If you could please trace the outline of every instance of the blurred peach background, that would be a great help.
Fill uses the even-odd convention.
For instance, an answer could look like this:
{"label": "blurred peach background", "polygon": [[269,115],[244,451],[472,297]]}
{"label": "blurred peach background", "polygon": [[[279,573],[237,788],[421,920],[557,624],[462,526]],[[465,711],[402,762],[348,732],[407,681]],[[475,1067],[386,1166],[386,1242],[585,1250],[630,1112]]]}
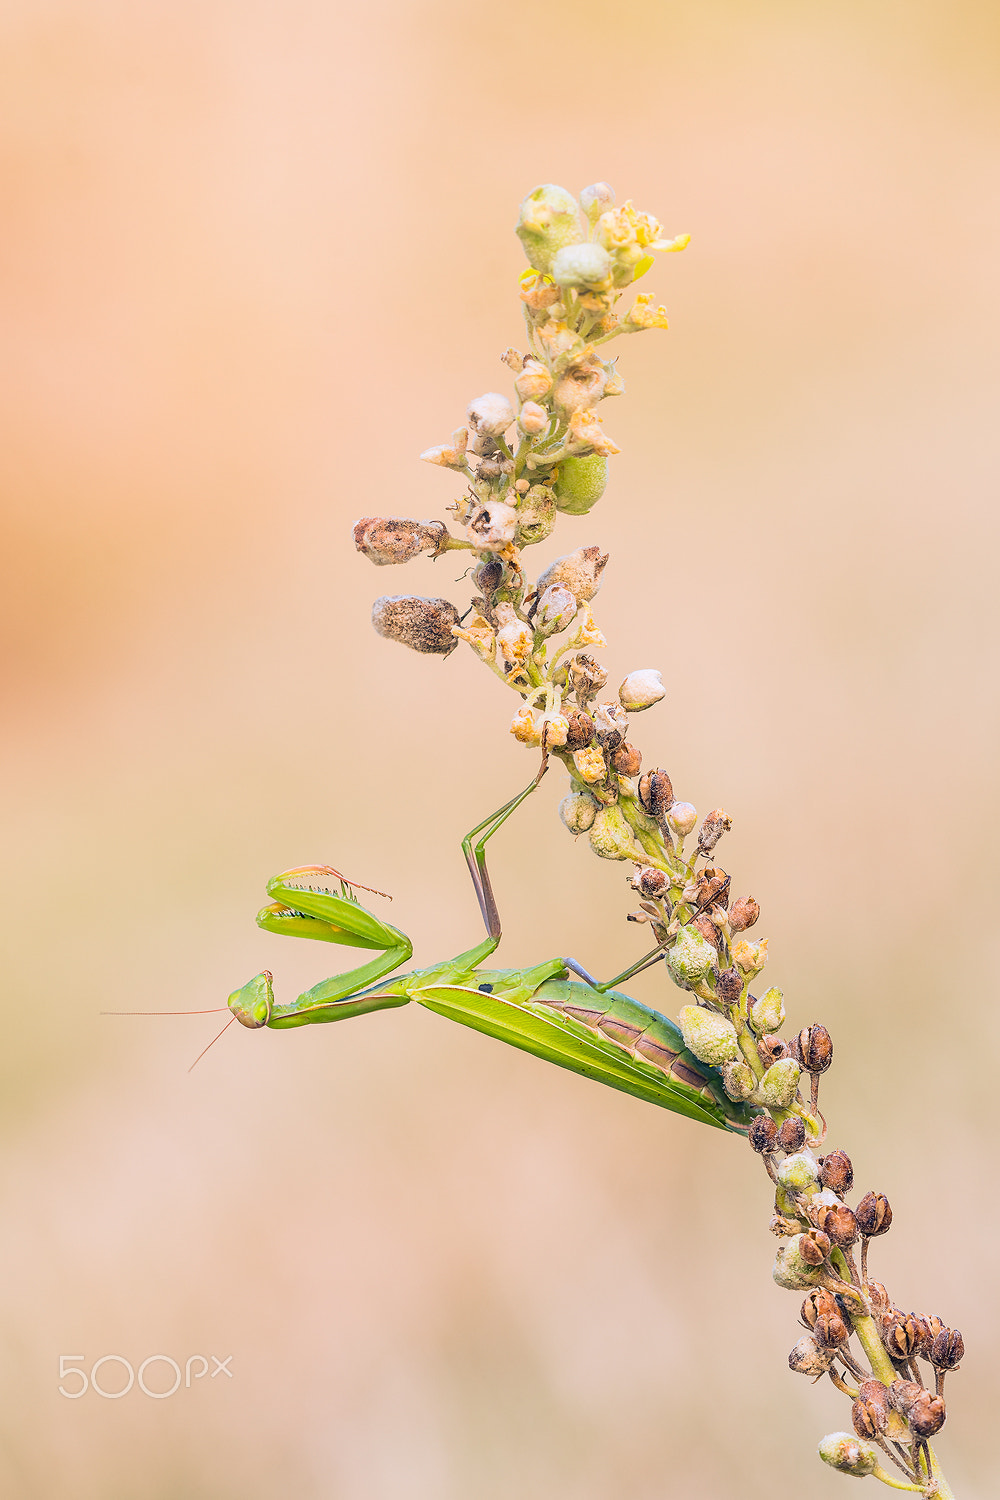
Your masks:
{"label": "blurred peach background", "polygon": [[[252,923],[268,875],[293,863],[328,860],[396,895],[391,912],[429,963],[477,940],[479,919],[457,847],[465,830],[527,781],[534,762],[506,734],[514,700],[465,653],[440,663],[380,642],[366,625],[374,595],[412,590],[468,599],[452,561],[377,574],[351,548],[358,514],[441,515],[455,484],[415,456],[459,424],[468,399],[507,380],[498,355],[520,336],[516,203],[535,183],[607,180],[693,242],[647,280],[671,308],[672,328],[622,347],[628,394],[606,417],[622,449],[605,502],[543,543],[538,561],[595,540],[612,552],[599,604],[612,675],[654,664],[670,682],[670,698],[638,723],[647,764],[666,763],[681,796],[735,816],[725,862],[756,897],[792,1018],[827,1021],[839,1050],[824,1102],[861,1187],[886,1190],[897,1218],[871,1260],[899,1301],[962,1327],[969,1347],[939,1451],[962,1500],[995,1494],[996,1168],[996,731],[998,11],[989,4],[563,3],[470,8],[453,3],[11,1],[2,27],[3,371],[5,974],[2,1123],[0,1484],[6,1496],[147,1500],[560,1500],[836,1496],[846,1483],[814,1457],[822,1433],[850,1424],[844,1399],[787,1373],[798,1302],[772,1285],[767,1186],[744,1146],[410,1009],[291,1034],[229,1032],[190,1076],[186,1070],[221,1018],[111,1020],[102,1010],[209,1008],[264,965],[287,996],[329,972],[341,955],[259,933]],[[555,817],[559,771],[492,846],[510,965],[568,951],[607,974],[640,952],[620,871],[574,846]],[[232,1356],[232,1377],[204,1378],[167,1400],[60,1396],[58,1356]],[[679,995],[648,975],[634,992],[675,1012]]]}

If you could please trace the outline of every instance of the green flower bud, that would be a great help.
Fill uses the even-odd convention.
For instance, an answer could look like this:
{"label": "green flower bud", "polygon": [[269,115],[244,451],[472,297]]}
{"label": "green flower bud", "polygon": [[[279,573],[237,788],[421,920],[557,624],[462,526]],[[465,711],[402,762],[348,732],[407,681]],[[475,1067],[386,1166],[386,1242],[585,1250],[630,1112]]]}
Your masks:
{"label": "green flower bud", "polygon": [[563,246],[552,258],[551,274],[555,282],[562,287],[581,287],[603,289],[609,286],[612,268],[611,257],[603,247],[593,242],[583,242]]}
{"label": "green flower bud", "polygon": [[753,1101],[772,1109],[788,1109],[796,1095],[801,1069],[792,1057],[788,1057],[775,1062],[764,1074],[753,1096]]}
{"label": "green flower bud", "polygon": [[723,1065],[721,1070],[724,1089],[728,1097],[736,1102],[742,1102],[749,1098],[755,1084],[755,1078],[752,1070],[746,1061],[729,1061]]}
{"label": "green flower bud", "polygon": [[808,1152],[800,1152],[783,1158],[777,1169],[778,1182],[789,1191],[807,1193],[817,1186],[819,1178],[819,1167],[814,1157]]}
{"label": "green flower bud", "polygon": [[683,926],[667,957],[667,963],[674,978],[683,986],[692,985],[706,978],[715,968],[718,956],[715,947],[691,926]]}
{"label": "green flower bud", "polygon": [[801,1256],[800,1245],[805,1236],[800,1234],[794,1236],[778,1247],[772,1271],[773,1280],[781,1287],[792,1290],[805,1290],[818,1284],[824,1279],[823,1267],[812,1264]]}
{"label": "green flower bud", "polygon": [[586,515],[603,495],[607,481],[607,457],[597,453],[580,456],[569,456],[560,461],[557,478],[552,487],[557,509],[562,512],[574,515]]}
{"label": "green flower bud", "polygon": [[565,188],[552,184],[543,184],[532,191],[522,202],[516,231],[529,263],[537,270],[546,274],[551,272],[553,257],[563,246],[578,243],[583,239],[577,201]]}
{"label": "green flower bud", "polygon": [[678,1018],[686,1047],[701,1061],[717,1067],[736,1060],[739,1050],[736,1028],[724,1017],[701,1006],[689,1005],[681,1008]]}
{"label": "green flower bud", "polygon": [[599,805],[593,796],[586,792],[571,792],[564,797],[559,805],[559,815],[566,828],[575,835],[590,830],[594,824]]}
{"label": "green flower bud", "polygon": [[836,1432],[828,1435],[819,1443],[818,1452],[822,1460],[833,1468],[857,1477],[866,1477],[874,1473],[879,1467],[876,1449],[870,1444],[860,1439],[854,1433]]}
{"label": "green flower bud", "polygon": [[751,1004],[750,1015],[755,1033],[759,1036],[777,1032],[785,1021],[782,991],[776,987],[772,987]]}
{"label": "green flower bud", "polygon": [[[590,844],[596,854],[608,859],[641,861],[644,857],[643,852],[636,842],[632,831],[619,806],[615,804],[598,810],[590,830]],[[577,755],[583,755],[589,752],[583,751]]]}

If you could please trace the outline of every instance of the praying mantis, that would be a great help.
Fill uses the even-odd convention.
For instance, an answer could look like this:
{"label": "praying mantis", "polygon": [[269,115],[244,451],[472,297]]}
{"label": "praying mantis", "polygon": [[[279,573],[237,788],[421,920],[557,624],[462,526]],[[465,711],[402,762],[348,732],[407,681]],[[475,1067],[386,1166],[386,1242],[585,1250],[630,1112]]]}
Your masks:
{"label": "praying mantis", "polygon": [[263,971],[229,996],[233,1018],[249,1029],[282,1029],[341,1020],[413,1002],[548,1061],[676,1113],[722,1129],[745,1132],[755,1111],[728,1098],[718,1071],[688,1052],[676,1023],[612,987],[663,956],[660,949],[602,985],[570,958],[558,957],[519,971],[481,968],[500,943],[501,923],[486,864],[485,845],[539,783],[541,772],[529,786],[469,832],[461,843],[488,935],[481,943],[447,962],[387,978],[413,955],[410,938],[360,905],[350,882],[330,867],[308,866],[286,871],[267,883],[272,902],[257,914],[258,925],[269,931],[379,951],[382,957],[320,982],[290,1003],[275,1002],[271,973]]}

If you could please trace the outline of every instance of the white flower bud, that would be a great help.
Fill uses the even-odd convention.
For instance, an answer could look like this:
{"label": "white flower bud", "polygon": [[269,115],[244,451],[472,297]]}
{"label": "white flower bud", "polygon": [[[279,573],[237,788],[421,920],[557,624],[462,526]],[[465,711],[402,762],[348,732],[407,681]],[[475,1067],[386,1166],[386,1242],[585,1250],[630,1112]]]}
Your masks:
{"label": "white flower bud", "polygon": [[819,1182],[819,1167],[811,1153],[803,1151],[786,1157],[780,1163],[777,1170],[778,1180],[781,1186],[787,1190],[802,1193],[809,1193]]}
{"label": "white flower bud", "polygon": [[666,816],[668,824],[674,833],[680,838],[685,838],[691,833],[697,824],[697,809],[690,802],[675,801],[667,812]]}
{"label": "white flower bud", "polygon": [[513,541],[518,527],[518,513],[515,508],[499,501],[492,501],[473,512],[467,527],[468,538],[475,547],[498,551]]}
{"label": "white flower bud", "polygon": [[514,381],[514,385],[520,399],[525,402],[536,401],[549,393],[553,383],[552,376],[545,366],[537,360],[528,359],[523,370]]}
{"label": "white flower bud", "polygon": [[688,1005],[681,1008],[678,1017],[686,1048],[701,1061],[716,1067],[735,1062],[739,1054],[738,1038],[735,1027],[723,1016],[696,1005]]}
{"label": "white flower bud", "polygon": [[577,614],[578,606],[575,598],[569,589],[561,584],[553,584],[546,589],[540,598],[535,617],[535,629],[545,636],[565,630]]}
{"label": "white flower bud", "polygon": [[552,261],[551,274],[554,281],[562,287],[606,288],[610,283],[612,268],[611,257],[603,247],[593,242],[583,242],[565,246],[556,252]]}
{"label": "white flower bud", "polygon": [[615,194],[613,189],[607,182],[602,181],[586,186],[580,194],[579,202],[584,213],[591,222],[597,219],[600,215],[614,207],[615,201]]}
{"label": "white flower bud", "polygon": [[524,433],[530,436],[536,435],[545,429],[549,422],[551,416],[544,408],[533,401],[526,401],[522,407],[518,417],[518,425]]}
{"label": "white flower bud", "polygon": [[469,404],[467,416],[470,425],[480,436],[499,437],[511,426],[515,419],[513,407],[507,397],[498,393],[486,393]]}
{"label": "white flower bud", "polygon": [[559,815],[566,828],[575,835],[588,831],[593,825],[598,809],[598,804],[593,796],[585,792],[571,792],[564,797],[559,805]]}
{"label": "white flower bud", "polygon": [[624,708],[630,711],[638,711],[648,708],[662,699],[665,695],[660,672],[653,669],[640,669],[629,674],[619,688],[619,698]]}
{"label": "white flower bud", "polygon": [[582,240],[583,232],[579,219],[577,202],[567,190],[554,184],[543,184],[532,191],[522,202],[516,231],[529,262],[535,269],[547,274],[551,268],[553,256],[562,246]]}
{"label": "white flower bud", "polygon": [[511,722],[510,729],[511,734],[521,743],[531,747],[541,746],[540,717],[535,715],[528,706],[522,706],[515,714]]}

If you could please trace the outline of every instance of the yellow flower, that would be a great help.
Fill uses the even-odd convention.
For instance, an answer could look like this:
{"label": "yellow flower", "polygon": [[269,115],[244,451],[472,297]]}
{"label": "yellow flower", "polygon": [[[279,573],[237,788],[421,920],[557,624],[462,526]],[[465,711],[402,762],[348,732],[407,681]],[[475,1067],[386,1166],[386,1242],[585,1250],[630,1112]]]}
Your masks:
{"label": "yellow flower", "polygon": [[620,449],[608,435],[604,433],[602,419],[598,413],[581,407],[570,415],[568,439],[571,443],[585,445],[593,451],[605,457],[620,453]]}
{"label": "yellow flower", "polygon": [[625,326],[639,329],[656,328],[668,329],[667,310],[662,305],[654,308],[652,294],[644,293],[637,295],[636,301],[625,320]]}

